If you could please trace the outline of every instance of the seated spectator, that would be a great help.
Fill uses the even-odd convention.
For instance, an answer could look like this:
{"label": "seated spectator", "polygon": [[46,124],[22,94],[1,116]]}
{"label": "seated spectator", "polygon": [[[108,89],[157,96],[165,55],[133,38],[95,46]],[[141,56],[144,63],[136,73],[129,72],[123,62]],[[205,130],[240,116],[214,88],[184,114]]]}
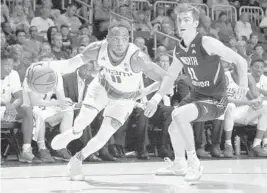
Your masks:
{"label": "seated spectator", "polygon": [[232,36],[233,37],[229,37],[229,47],[233,50],[237,52],[237,48],[236,47],[237,41],[236,37]]}
{"label": "seated spectator", "polygon": [[94,42],[98,40],[96,38],[93,34],[93,28],[90,24],[89,26],[87,25],[83,25],[79,28],[80,32],[80,36],[87,35],[85,36],[89,36],[90,42]]}
{"label": "seated spectator", "polygon": [[31,26],[29,30],[30,39],[25,40],[24,42],[24,46],[30,51],[33,53],[37,54],[36,55],[40,53],[42,45],[42,43],[37,40],[37,36],[38,34],[36,26]]}
{"label": "seated spectator", "polygon": [[80,19],[82,23],[82,24],[86,24],[89,25],[90,23],[89,21],[93,18],[89,18],[91,17],[91,13],[93,10],[94,9],[89,9],[88,7],[83,4],[82,4],[80,8],[79,8],[77,12],[78,12],[78,14],[82,17],[86,19],[81,19],[80,17]]}
{"label": "seated spectator", "polygon": [[36,26],[39,33],[46,33],[49,28],[50,27],[55,25],[53,21],[49,18],[51,10],[52,9],[43,6],[41,9],[41,16],[39,17],[34,17],[32,20],[30,25],[32,26]]}
{"label": "seated spectator", "polygon": [[13,31],[9,22],[5,22],[1,23],[1,26],[2,30],[5,35],[7,43],[10,45],[16,44],[16,37],[14,31]]}
{"label": "seated spectator", "polygon": [[72,42],[70,37],[69,28],[68,26],[64,25],[63,24],[60,28],[60,29],[62,36],[62,50],[66,52],[70,55],[71,54],[70,50],[72,50]]}
{"label": "seated spectator", "polygon": [[224,157],[233,157],[233,148],[231,142],[233,128],[235,123],[246,125],[257,125],[257,130],[255,138],[250,152],[252,156],[263,157],[267,157],[267,151],[261,146],[261,142],[265,133],[267,128],[266,124],[267,114],[266,110],[267,106],[263,104],[256,86],[254,79],[249,74],[249,91],[247,95],[248,98],[253,98],[251,100],[245,99],[241,99],[238,95],[238,85],[236,84],[237,80],[237,74],[235,70],[232,72],[225,73],[228,80],[228,89],[227,94],[228,92],[229,103],[224,116],[225,124],[224,128],[225,132],[225,144]]}
{"label": "seated spectator", "polygon": [[71,32],[74,33],[78,33],[79,29],[79,28],[82,24],[78,18],[78,17],[75,16],[76,11],[77,13],[77,8],[76,4],[71,4],[67,6],[67,11],[63,15],[66,19],[68,21],[68,25],[70,29]]}
{"label": "seated spectator", "polygon": [[43,42],[41,49],[40,55],[49,55],[54,56],[49,58],[57,59],[56,58],[52,53],[51,47],[49,43],[47,42]]}
{"label": "seated spectator", "polygon": [[216,38],[217,39],[219,38],[218,34],[218,30],[214,29],[214,27],[217,27],[217,29],[220,27],[214,26],[217,24],[213,24],[211,27],[211,21],[210,17],[206,16],[203,16],[200,23],[200,27],[198,29],[199,33],[203,35],[209,35]]}
{"label": "seated spectator", "polygon": [[69,55],[64,51],[62,49],[62,35],[60,33],[56,33],[52,38],[52,54],[56,56],[55,57],[58,59],[56,60],[68,59]]}
{"label": "seated spectator", "polygon": [[65,25],[69,25],[68,20],[64,15],[61,15],[60,10],[56,9],[55,9],[53,10],[52,10],[50,15],[52,20],[54,23],[57,29],[60,29],[60,26]]}
{"label": "seated spectator", "polygon": [[251,57],[252,60],[262,59],[265,63],[266,67],[267,65],[267,52],[265,51],[264,50],[262,45],[260,44],[258,44],[254,47],[255,51],[255,52]]}
{"label": "seated spectator", "polygon": [[236,22],[235,28],[235,32],[238,38],[238,40],[243,40],[245,37],[245,40],[249,40],[250,34],[251,36],[252,30],[251,25],[249,21],[248,14],[246,13],[242,13],[240,17],[239,21]]}
{"label": "seated spectator", "polygon": [[260,5],[258,1],[254,0],[249,0],[248,6],[252,6],[259,7]]}
{"label": "seated spectator", "polygon": [[231,24],[228,20],[226,12],[221,12],[219,15],[218,22],[216,23],[218,23],[220,28],[219,33],[220,36],[226,36],[227,40],[230,36],[234,36],[234,33],[233,28]]}
{"label": "seated spectator", "polygon": [[145,17],[145,15],[143,11],[138,11],[137,13],[137,17],[135,21],[134,29],[137,31],[148,31],[152,30],[152,26],[149,20],[149,18]]}
{"label": "seated spectator", "polygon": [[50,44],[51,46],[52,42],[52,38],[57,32],[58,34],[58,29],[54,26],[50,27],[49,27],[46,34],[47,40]]}
{"label": "seated spectator", "polygon": [[237,53],[238,53],[244,58],[246,59],[248,63],[248,67],[250,66],[251,58],[251,56],[248,56],[247,53],[246,49],[247,45],[246,47],[246,42],[244,41],[239,41],[236,43]]}
{"label": "seated spectator", "polygon": [[33,155],[31,145],[33,129],[33,115],[31,107],[23,103],[23,96],[22,91],[21,84],[18,73],[13,70],[13,57],[10,55],[2,53],[1,56],[1,120],[11,122],[17,120],[22,120],[22,126],[23,142],[22,151],[19,157],[19,162],[36,163],[40,163],[40,160]]}
{"label": "seated spectator", "polygon": [[266,102],[267,100],[267,76],[264,75],[264,72],[267,72],[267,65],[264,65],[264,61],[262,60],[253,60],[251,64],[251,75],[254,79],[256,83],[256,87],[258,88],[261,95]]}
{"label": "seated spectator", "polygon": [[10,18],[10,22],[11,26],[14,30],[18,29],[22,29],[28,32],[29,30],[30,25],[26,15],[25,15],[22,5],[17,5],[13,8],[12,15]]}
{"label": "seated spectator", "polygon": [[164,9],[162,7],[158,7],[157,10],[156,14],[156,18],[155,19],[151,21],[151,25],[157,24],[161,24],[164,18]]}
{"label": "seated spectator", "polygon": [[80,45],[85,45],[86,46],[90,44],[91,43],[90,39],[88,35],[83,35],[80,37],[79,44]]}
{"label": "seated spectator", "polygon": [[23,0],[23,4],[22,5],[24,13],[26,16],[28,21],[31,21],[34,17],[35,16],[32,4],[32,1],[30,0]]}
{"label": "seated spectator", "polygon": [[[53,91],[46,94],[43,94],[35,92],[30,89],[27,84],[27,79],[23,82],[24,90],[29,94],[31,104],[33,108],[34,116],[38,119],[38,124],[34,132],[34,136],[39,148],[39,155],[42,160],[48,162],[54,162],[54,161],[49,152],[46,148],[45,143],[45,123],[49,123],[53,127],[60,123],[60,129],[59,127],[60,132],[64,132],[72,127],[73,121],[73,109],[71,108],[72,102],[70,99],[66,98],[64,93],[62,76],[57,72],[58,82],[56,87]],[[72,157],[66,148],[59,150],[55,152],[54,158],[64,161],[68,161]],[[51,58],[43,58],[40,60],[46,61],[51,60]],[[56,94],[56,99],[52,99],[52,94]],[[49,141],[53,141],[50,138]]]}
{"label": "seated spectator", "polygon": [[[159,36],[159,44],[165,47],[166,48],[168,53],[172,53],[173,49],[175,46],[176,45],[176,41],[172,41],[174,40],[170,38],[165,36]],[[167,22],[163,23],[162,24],[162,32],[170,36],[175,37],[175,35],[173,27],[170,23],[165,23]]]}
{"label": "seated spectator", "polygon": [[167,10],[167,13],[162,22],[162,24],[164,23],[168,23],[170,24],[172,28],[176,30],[177,29],[176,25],[176,21],[177,17],[174,9],[172,8],[171,8]]}
{"label": "seated spectator", "polygon": [[148,50],[146,45],[145,44],[145,39],[141,37],[136,37],[134,41],[134,44],[141,49],[144,53],[148,54]]}
{"label": "seated spectator", "polygon": [[255,51],[255,47],[258,43],[258,35],[256,33],[252,33],[250,36],[249,43],[248,41],[247,48],[247,53],[248,55],[252,55]]}

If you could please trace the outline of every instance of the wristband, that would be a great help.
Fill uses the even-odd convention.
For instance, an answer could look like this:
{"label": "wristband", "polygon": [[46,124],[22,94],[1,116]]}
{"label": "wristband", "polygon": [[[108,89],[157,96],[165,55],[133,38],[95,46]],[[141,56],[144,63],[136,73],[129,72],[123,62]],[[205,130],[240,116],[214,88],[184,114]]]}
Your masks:
{"label": "wristband", "polygon": [[162,96],[158,93],[157,93],[151,98],[154,100],[159,104],[162,99]]}

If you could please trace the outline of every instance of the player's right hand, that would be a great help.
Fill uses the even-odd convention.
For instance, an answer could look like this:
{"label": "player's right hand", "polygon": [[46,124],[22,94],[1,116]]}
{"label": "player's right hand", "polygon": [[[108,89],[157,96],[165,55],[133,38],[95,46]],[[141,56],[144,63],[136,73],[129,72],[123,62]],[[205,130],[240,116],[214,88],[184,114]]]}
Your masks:
{"label": "player's right hand", "polygon": [[144,110],[144,115],[150,118],[151,117],[154,115],[157,110],[158,106],[158,102],[154,99],[153,98],[147,102],[146,105],[145,109]]}

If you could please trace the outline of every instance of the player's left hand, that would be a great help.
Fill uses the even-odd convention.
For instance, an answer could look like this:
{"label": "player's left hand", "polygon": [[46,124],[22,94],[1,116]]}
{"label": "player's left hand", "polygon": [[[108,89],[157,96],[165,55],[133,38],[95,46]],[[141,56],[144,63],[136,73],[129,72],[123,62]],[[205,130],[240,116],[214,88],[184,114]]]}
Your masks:
{"label": "player's left hand", "polygon": [[150,118],[151,117],[155,114],[156,111],[158,106],[158,102],[154,99],[149,100],[146,104],[146,106],[144,110],[144,115]]}

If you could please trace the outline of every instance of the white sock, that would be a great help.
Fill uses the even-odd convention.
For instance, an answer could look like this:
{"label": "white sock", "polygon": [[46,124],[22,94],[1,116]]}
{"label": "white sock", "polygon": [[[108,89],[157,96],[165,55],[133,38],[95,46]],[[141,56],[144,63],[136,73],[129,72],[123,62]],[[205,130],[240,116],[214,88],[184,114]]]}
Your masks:
{"label": "white sock", "polygon": [[255,138],[253,143],[253,147],[255,147],[259,145],[261,145],[261,141],[263,141],[261,139]]}
{"label": "white sock", "polygon": [[22,149],[23,152],[29,152],[31,147],[31,144],[23,144]]}
{"label": "white sock", "polygon": [[267,145],[267,138],[263,138],[263,146]]}
{"label": "white sock", "polygon": [[199,160],[198,159],[196,152],[194,150],[192,151],[187,151],[187,155],[189,160],[195,159]]}
{"label": "white sock", "polygon": [[45,142],[44,140],[40,141],[37,141],[37,143],[39,150],[44,149],[46,149]]}
{"label": "white sock", "polygon": [[232,140],[225,140],[225,144],[232,146],[231,141]]}

